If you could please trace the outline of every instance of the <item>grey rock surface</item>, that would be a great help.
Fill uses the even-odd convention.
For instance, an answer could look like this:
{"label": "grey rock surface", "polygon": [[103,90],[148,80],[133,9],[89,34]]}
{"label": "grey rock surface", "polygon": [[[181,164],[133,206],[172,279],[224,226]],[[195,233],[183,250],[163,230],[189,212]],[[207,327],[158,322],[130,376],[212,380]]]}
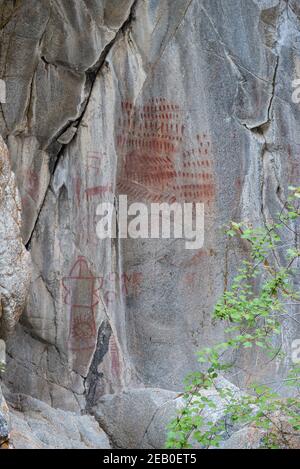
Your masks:
{"label": "grey rock surface", "polygon": [[10,423],[9,418],[9,410],[7,404],[5,400],[0,385],[0,448],[8,441],[9,437],[9,427]]}
{"label": "grey rock surface", "polygon": [[13,448],[18,449],[110,449],[109,441],[106,435],[96,422],[92,416],[82,415],[55,409],[40,401],[23,395],[14,395],[14,402],[10,402],[10,415],[11,425],[10,442]]}
{"label": "grey rock surface", "polygon": [[[222,449],[260,449],[265,448],[266,439],[270,438],[270,433],[265,429],[259,428],[254,425],[250,425],[233,432],[230,437],[221,442],[220,447]],[[286,416],[278,415],[278,413],[271,416],[274,425],[271,428],[273,441],[275,440],[277,447],[281,449],[299,449],[300,443],[300,438],[299,434],[288,422]]]}
{"label": "grey rock surface", "polygon": [[[0,105],[0,132],[7,143],[22,205],[22,235],[33,261],[32,284],[24,313],[15,335],[8,340],[6,384],[14,392],[27,394],[52,406],[74,412],[95,408],[102,399],[116,399],[124,389],[155,388],[161,399],[181,391],[184,376],[198,367],[195,350],[224,338],[223,328],[213,323],[211,313],[216,300],[235,273],[245,249],[224,243],[223,226],[230,220],[248,219],[259,224],[272,219],[282,207],[289,185],[300,184],[300,158],[299,105],[292,101],[292,81],[300,76],[300,11],[298,0],[136,0],[0,0],[0,78],[6,82],[6,102]],[[99,240],[96,235],[97,205],[107,200],[115,204],[118,194],[127,194],[129,202],[203,202],[205,206],[205,240],[203,248],[193,251],[185,249],[184,240],[139,239]],[[21,210],[18,204],[13,178],[4,148],[0,170],[0,292],[4,307],[0,311],[0,338],[13,329],[21,311],[27,287],[27,255],[19,236]],[[279,368],[276,363],[264,364],[255,350],[252,356],[240,354],[236,359],[237,368],[253,368],[253,380],[262,377],[275,381],[286,372],[290,362]],[[289,318],[284,325],[283,349],[290,357],[292,340],[299,338],[299,323]],[[143,390],[149,401],[149,414],[160,405]],[[235,384],[244,387],[244,373],[236,373]],[[146,417],[141,423],[143,429],[147,428]],[[137,442],[134,433],[128,440]]]}
{"label": "grey rock surface", "polygon": [[[114,448],[163,448],[166,435],[166,429],[165,425],[169,422],[168,417],[174,417],[182,402],[177,393],[159,388],[155,389],[148,388],[146,389],[136,389],[124,390],[122,393],[105,395],[101,397],[96,407],[92,409],[93,414],[100,425],[110,437]],[[155,426],[159,428],[159,433],[153,435],[153,429]]]}
{"label": "grey rock surface", "polygon": [[[96,406],[90,410],[100,425],[109,436],[114,448],[127,448],[162,449],[165,447],[167,432],[167,426],[176,416],[178,412],[184,405],[184,401],[182,394],[159,388],[148,388],[144,389],[127,389],[120,393],[110,394],[102,396],[98,401]],[[202,415],[207,422],[211,421],[216,422],[222,419],[226,419],[225,410],[225,401],[220,396],[217,390],[202,391],[202,395],[212,400],[216,406],[213,410],[208,407],[204,409]],[[241,391],[222,377],[217,383],[220,388],[230,388],[234,393],[237,398],[241,393]],[[191,436],[191,444],[197,448],[197,444]],[[227,440],[236,429],[231,429],[230,435],[225,435]]]}
{"label": "grey rock surface", "polygon": [[6,339],[14,329],[17,322],[24,307],[28,293],[30,280],[30,256],[23,244],[20,231],[21,227],[21,205],[14,175],[11,170],[8,151],[4,142],[0,134],[0,237],[1,241],[0,268],[0,340]]}
{"label": "grey rock surface", "polygon": [[[2,374],[2,369],[5,365],[5,344],[4,340],[7,339],[14,329],[24,308],[29,289],[31,271],[30,256],[24,247],[21,235],[21,206],[18,191],[13,172],[11,171],[8,150],[0,134],[0,374]],[[3,396],[0,382],[0,448],[7,444],[9,432],[9,419],[8,408]]]}
{"label": "grey rock surface", "polygon": [[232,436],[220,444],[220,449],[260,449],[263,443],[263,439],[266,435],[266,432],[264,430],[252,427],[246,427],[240,430],[239,430],[231,435]]}

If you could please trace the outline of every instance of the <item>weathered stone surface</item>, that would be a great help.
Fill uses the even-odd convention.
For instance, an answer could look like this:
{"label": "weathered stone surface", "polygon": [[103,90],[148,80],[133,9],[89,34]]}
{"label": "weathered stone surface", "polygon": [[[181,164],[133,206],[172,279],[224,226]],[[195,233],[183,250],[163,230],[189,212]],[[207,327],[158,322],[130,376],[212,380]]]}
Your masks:
{"label": "weathered stone surface", "polygon": [[42,402],[23,395],[15,395],[14,402],[10,404],[10,411],[11,427],[10,442],[13,448],[20,449],[104,449],[111,448],[106,434],[99,427],[93,417],[86,415],[81,416],[77,414],[53,408]]}
{"label": "weathered stone surface", "polygon": [[100,425],[110,437],[115,448],[151,448],[152,439],[148,440],[148,432],[154,420],[157,416],[158,411],[163,410],[160,414],[159,425],[160,434],[155,437],[156,448],[162,448],[166,433],[164,426],[168,421],[163,418],[163,414],[169,416],[174,416],[177,407],[179,410],[180,402],[178,398],[178,393],[162,389],[150,389],[134,389],[126,390],[119,394],[112,394],[103,396],[99,401],[97,407],[93,409],[93,414]]}
{"label": "weathered stone surface", "polygon": [[6,402],[2,393],[1,386],[0,387],[0,448],[8,441],[9,435],[9,411]]}
{"label": "weathered stone surface", "polygon": [[263,443],[263,439],[266,435],[266,432],[261,429],[259,429],[252,427],[246,427],[236,432],[228,439],[221,443],[220,449],[260,449]]}
{"label": "weathered stone surface", "polygon": [[[279,449],[299,449],[300,445],[300,437],[298,432],[296,432],[288,422],[286,417],[278,415],[270,415],[271,420],[273,421],[273,425],[271,427],[271,431],[264,430],[253,425],[250,425],[235,432],[227,439],[220,443],[220,449],[260,449],[266,447],[266,440],[269,438]],[[270,435],[271,432],[272,438]]]}
{"label": "weathered stone surface", "polygon": [[1,241],[0,266],[0,339],[7,339],[8,335],[13,331],[15,326],[24,307],[29,288],[30,276],[30,257],[23,244],[20,233],[21,223],[21,207],[18,192],[15,181],[14,174],[11,172],[8,151],[0,135],[0,237]]}
{"label": "weathered stone surface", "polygon": [[[5,364],[3,353],[4,341],[13,331],[24,308],[29,289],[30,277],[30,257],[23,244],[20,231],[21,227],[21,208],[18,191],[15,181],[14,175],[11,170],[8,151],[4,142],[0,134],[0,338],[1,340],[0,373],[2,373],[2,368]],[[7,445],[9,430],[9,418],[8,409],[0,387],[0,446],[3,447]]]}
{"label": "weathered stone surface", "polygon": [[[21,225],[21,208],[18,191],[15,181],[14,175],[11,171],[8,150],[0,134],[0,343],[0,374],[2,374],[2,367],[5,366],[5,355],[3,358],[4,341],[13,331],[24,307],[28,293],[30,280],[30,256],[23,244],[20,231]],[[4,447],[8,439],[8,430],[9,422],[8,409],[0,387],[0,446]]]}
{"label": "weathered stone surface", "polygon": [[3,106],[0,127],[3,136],[8,137],[9,145],[12,150],[12,162],[18,181],[23,203],[24,219],[23,229],[24,239],[28,241],[46,192],[50,177],[49,165],[52,169],[61,144],[60,134],[64,133],[70,122],[79,119],[88,99],[95,73],[103,62],[105,49],[114,39],[117,32],[128,16],[133,0],[122,0],[121,5],[114,0],[94,1],[88,3],[64,0],[56,2],[35,0],[14,2],[10,0],[1,2],[1,15],[4,25],[1,32],[1,74],[7,85],[7,103]]}
{"label": "weathered stone surface", "polygon": [[[290,184],[299,184],[299,105],[292,102],[292,81],[300,72],[299,7],[296,0],[168,0],[164,1],[116,0],[2,1],[0,5],[0,78],[6,81],[7,99],[0,109],[0,130],[7,142],[22,201],[23,236],[33,259],[33,281],[25,311],[15,337],[9,340],[6,380],[9,387],[66,410],[78,411],[95,407],[102,399],[113,400],[125,389],[130,393],[141,387],[159,388],[162,395],[182,390],[183,377],[198,366],[194,351],[223,337],[223,329],[212,323],[211,312],[216,300],[236,271],[244,246],[225,245],[221,227],[230,220],[249,219],[260,224],[270,219],[281,209]],[[205,243],[202,249],[188,251],[181,240],[99,240],[96,235],[96,207],[102,201],[114,202],[117,194],[127,194],[129,202],[203,202],[205,206]],[[23,304],[26,280],[23,271],[9,279],[9,295],[1,294],[7,304],[0,320],[1,328],[12,329]],[[256,366],[251,377],[274,381],[286,372],[289,362],[279,369],[276,363],[265,364],[255,350],[252,356],[240,354],[236,360],[236,366],[244,369]],[[1,243],[0,267],[18,268],[19,256],[26,265],[26,254],[17,233],[12,250]],[[292,340],[299,337],[299,323],[289,318],[284,325],[283,349],[289,357]],[[19,227],[18,214],[7,218],[7,209],[0,205],[0,230],[5,230],[2,219]],[[15,201],[12,197],[0,199],[0,204],[10,204],[8,212],[14,214]],[[10,170],[6,169],[0,187],[13,192],[7,181]],[[244,373],[236,373],[235,382],[243,387]],[[158,406],[149,395],[151,412]],[[135,433],[128,439],[137,445]]]}
{"label": "weathered stone surface", "polygon": [[[161,449],[165,447],[167,431],[167,426],[171,420],[175,417],[184,404],[184,400],[182,394],[159,388],[148,388],[144,389],[128,389],[120,393],[105,395],[99,399],[97,405],[91,411],[100,425],[110,437],[112,443],[115,448],[150,448]],[[215,390],[208,390],[201,393],[206,397],[212,400],[216,406],[213,410],[208,408],[204,409],[202,416],[208,421],[216,422],[222,419],[227,419],[224,412],[225,406],[225,401],[219,397],[219,393]],[[238,398],[241,393],[239,389],[231,384],[226,379],[219,379],[218,386],[230,388]],[[191,442],[195,447],[200,446],[195,443],[191,436]],[[230,428],[231,433],[237,429]],[[226,434],[226,439],[230,436]]]}

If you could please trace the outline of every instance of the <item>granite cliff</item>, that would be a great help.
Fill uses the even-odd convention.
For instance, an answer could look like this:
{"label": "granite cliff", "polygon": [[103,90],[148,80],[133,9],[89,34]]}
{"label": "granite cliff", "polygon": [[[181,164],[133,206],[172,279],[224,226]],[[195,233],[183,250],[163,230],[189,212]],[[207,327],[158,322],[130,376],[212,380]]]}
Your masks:
{"label": "granite cliff", "polygon": [[[11,444],[17,447],[163,447],[165,425],[179,403],[184,375],[197,367],[196,350],[223,337],[223,328],[212,323],[211,312],[216,301],[235,272],[244,249],[225,243],[222,228],[230,220],[247,219],[262,225],[280,211],[289,185],[300,183],[300,136],[298,128],[300,104],[293,103],[293,80],[300,78],[300,5],[296,0],[0,0],[0,77],[6,85],[6,99],[0,105],[0,263],[0,338],[6,341],[6,368],[1,384],[11,415]],[[118,194],[126,194],[129,202],[204,202],[205,211],[205,240],[202,249],[187,250],[182,239],[98,239],[96,229],[98,204],[104,201],[116,204]],[[275,363],[253,367],[260,360],[255,351],[247,364],[255,373],[280,379],[288,367],[288,362],[279,370]],[[299,323],[287,319],[282,345],[289,357],[292,341],[300,336]],[[0,396],[0,438],[6,442],[9,425],[5,400]],[[62,421],[66,427],[64,439],[57,434]],[[234,385],[241,389],[245,383],[239,375]],[[244,446],[249,444],[249,435],[243,435]]]}

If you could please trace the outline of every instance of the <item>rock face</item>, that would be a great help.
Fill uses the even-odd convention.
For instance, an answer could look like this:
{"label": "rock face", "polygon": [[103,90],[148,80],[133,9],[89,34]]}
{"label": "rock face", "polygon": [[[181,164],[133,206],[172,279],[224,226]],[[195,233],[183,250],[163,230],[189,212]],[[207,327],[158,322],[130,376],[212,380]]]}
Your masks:
{"label": "rock face", "polygon": [[81,416],[73,413],[51,408],[47,404],[24,395],[19,395],[10,402],[10,416],[11,424],[10,443],[14,449],[93,449],[99,448],[104,449],[111,448],[106,434],[100,428],[93,417],[87,415]]}
{"label": "rock face", "polygon": [[[21,225],[21,208],[18,191],[16,186],[14,174],[11,172],[8,151],[0,135],[0,251],[1,249],[0,258],[0,379],[1,377],[2,367],[5,363],[4,351],[5,345],[4,340],[12,333],[22,311],[24,307],[29,288],[31,268],[30,267],[30,256],[23,244],[20,231]],[[2,393],[0,385],[0,447],[5,446],[8,439],[9,429],[9,423],[8,408]]]}
{"label": "rock face", "polygon": [[176,409],[179,409],[182,404],[182,399],[178,398],[178,393],[158,388],[148,388],[146,389],[133,389],[125,390],[121,393],[112,394],[106,395],[99,399],[97,405],[93,410],[96,419],[112,440],[113,448],[164,448],[166,436],[166,426],[176,414]]}
{"label": "rock face", "polygon": [[23,244],[20,231],[21,225],[21,206],[18,191],[16,187],[14,174],[11,172],[9,160],[8,151],[0,135],[0,234],[1,244],[0,267],[0,340],[6,339],[13,330],[17,322],[24,307],[28,292],[30,280],[30,257]]}
{"label": "rock face", "polygon": [[[167,426],[176,416],[178,412],[184,405],[184,400],[181,394],[159,388],[148,388],[144,389],[128,389],[124,390],[120,393],[105,395],[98,400],[97,405],[91,411],[100,425],[110,437],[114,448],[128,448],[133,449],[140,448],[149,449],[165,447],[167,432]],[[213,410],[208,408],[204,409],[202,415],[206,420],[216,422],[227,417],[224,412],[225,403],[216,390],[203,391],[203,395],[213,401],[216,407]],[[237,397],[241,394],[240,390],[227,381],[222,378],[219,381],[219,387],[229,387]],[[227,439],[235,434],[236,429],[232,429],[224,438],[224,444]],[[196,442],[192,441],[192,445],[196,446]],[[229,432],[230,425],[227,426]]]}
{"label": "rock face", "polygon": [[9,438],[9,410],[6,402],[3,396],[3,394],[0,386],[0,448],[8,444],[7,443]]}
{"label": "rock face", "polygon": [[[292,101],[292,82],[300,73],[299,8],[297,0],[148,0],[56,0],[0,0],[0,78],[6,82],[6,102],[0,106],[0,132],[7,143],[22,203],[22,236],[33,260],[33,276],[26,308],[14,336],[7,341],[8,355],[5,383],[15,393],[27,394],[56,408],[76,412],[98,408],[103,398],[114,400],[124,390],[155,388],[171,394],[181,390],[184,375],[197,367],[195,350],[223,338],[223,329],[212,324],[211,313],[214,303],[234,274],[242,253],[225,244],[221,227],[230,220],[249,219],[260,224],[270,219],[281,209],[289,185],[299,183],[299,105]],[[183,239],[98,239],[96,232],[98,203],[106,202],[117,204],[119,194],[128,196],[128,203],[142,202],[148,206],[156,202],[203,202],[205,211],[205,239],[203,248],[188,250]],[[25,298],[28,258],[16,231],[20,214],[7,159],[1,156],[0,179],[0,253],[1,338],[15,325]],[[285,323],[284,349],[289,357],[292,340],[299,338],[299,326],[292,319]],[[286,370],[260,364],[259,373],[276,380]],[[244,367],[260,361],[255,352],[249,363],[242,355],[238,358]],[[239,375],[238,385],[243,385],[243,375]]]}

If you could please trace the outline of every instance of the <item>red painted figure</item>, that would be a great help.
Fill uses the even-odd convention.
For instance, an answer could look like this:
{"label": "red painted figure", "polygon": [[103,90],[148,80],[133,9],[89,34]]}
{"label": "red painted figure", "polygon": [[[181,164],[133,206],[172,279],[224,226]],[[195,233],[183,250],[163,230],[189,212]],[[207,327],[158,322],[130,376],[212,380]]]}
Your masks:
{"label": "red painted figure", "polygon": [[96,331],[95,314],[94,310],[99,301],[98,291],[101,289],[101,279],[93,275],[89,268],[87,261],[84,257],[80,256],[74,264],[68,277],[63,278],[62,283],[66,293],[64,299],[64,303],[70,306],[70,324],[68,342],[68,348],[75,351],[82,350],[86,350],[94,348],[96,340]]}

